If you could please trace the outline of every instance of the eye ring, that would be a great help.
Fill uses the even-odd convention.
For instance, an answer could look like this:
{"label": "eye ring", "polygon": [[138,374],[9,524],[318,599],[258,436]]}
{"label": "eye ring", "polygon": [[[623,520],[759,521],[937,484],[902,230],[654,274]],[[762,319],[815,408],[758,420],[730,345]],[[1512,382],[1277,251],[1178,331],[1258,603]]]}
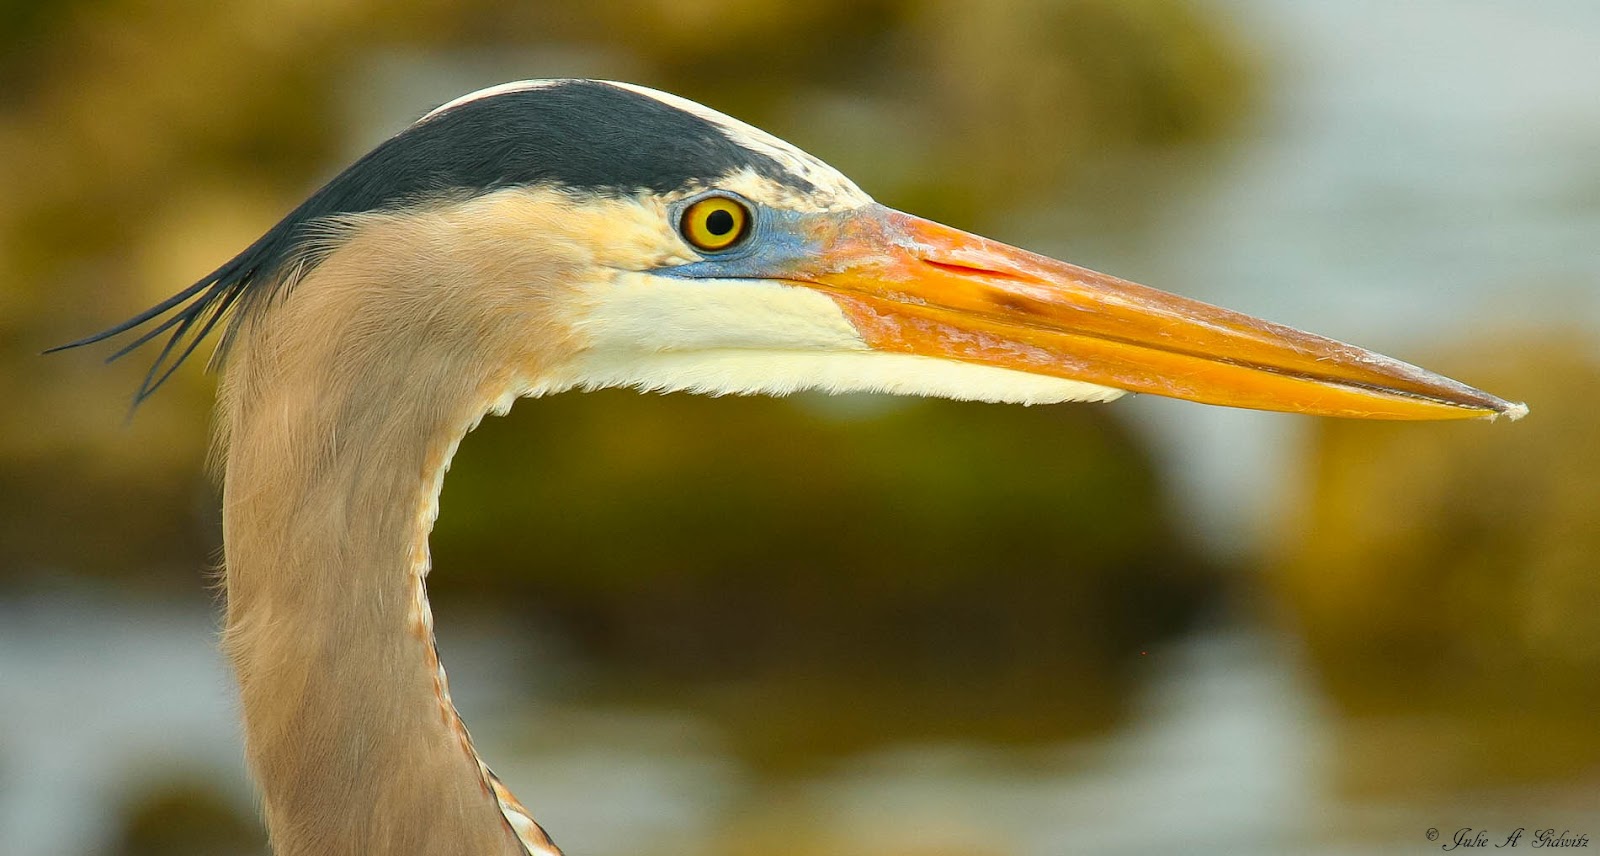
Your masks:
{"label": "eye ring", "polygon": [[680,217],[679,230],[684,239],[692,246],[700,251],[713,253],[725,251],[742,242],[750,233],[753,217],[751,210],[743,201],[731,196],[717,194],[704,197],[687,206]]}

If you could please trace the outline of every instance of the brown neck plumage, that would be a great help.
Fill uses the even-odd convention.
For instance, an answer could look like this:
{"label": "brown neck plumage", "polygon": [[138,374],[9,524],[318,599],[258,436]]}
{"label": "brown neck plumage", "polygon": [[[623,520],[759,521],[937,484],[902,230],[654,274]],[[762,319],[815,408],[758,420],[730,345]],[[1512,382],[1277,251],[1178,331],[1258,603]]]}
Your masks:
{"label": "brown neck plumage", "polygon": [[[375,218],[354,228],[340,250],[294,287],[291,296],[242,318],[229,356],[219,417],[227,450],[224,499],[227,612],[225,643],[240,683],[248,758],[261,787],[273,847],[280,854],[557,854],[557,850],[480,762],[453,708],[437,657],[423,580],[440,479],[458,440],[493,403],[548,357],[525,343],[559,340],[553,331],[541,338],[526,293],[535,270],[547,277],[560,260],[529,258],[527,271],[508,270],[503,283],[462,277],[475,247],[448,212],[435,217]],[[417,247],[451,248],[431,256]]]}

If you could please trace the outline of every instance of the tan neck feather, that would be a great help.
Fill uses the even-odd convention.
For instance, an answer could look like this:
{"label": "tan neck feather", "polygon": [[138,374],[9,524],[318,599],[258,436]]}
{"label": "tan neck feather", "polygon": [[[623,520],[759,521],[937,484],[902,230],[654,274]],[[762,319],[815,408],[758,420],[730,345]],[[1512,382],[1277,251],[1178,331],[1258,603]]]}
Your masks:
{"label": "tan neck feather", "polygon": [[557,854],[554,845],[480,762],[450,701],[435,649],[423,580],[440,481],[457,442],[484,413],[569,348],[569,334],[547,319],[548,294],[580,263],[531,250],[507,252],[504,210],[486,213],[456,206],[429,213],[371,217],[353,224],[335,252],[280,301],[247,314],[236,334],[225,377],[219,422],[227,447],[224,504],[227,606],[225,645],[239,677],[249,761],[262,787],[267,825],[278,854]]}

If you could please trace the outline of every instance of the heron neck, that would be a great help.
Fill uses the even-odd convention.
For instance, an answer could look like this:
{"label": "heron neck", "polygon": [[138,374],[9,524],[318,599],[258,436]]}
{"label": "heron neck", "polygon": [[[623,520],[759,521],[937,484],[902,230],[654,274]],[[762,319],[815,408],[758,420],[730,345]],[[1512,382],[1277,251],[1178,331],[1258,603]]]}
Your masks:
{"label": "heron neck", "polygon": [[225,645],[238,675],[249,761],[262,789],[265,818],[277,854],[559,854],[544,834],[481,762],[451,702],[436,650],[424,579],[429,567],[428,541],[444,472],[458,442],[509,382],[456,360],[426,329],[369,330],[375,300],[405,298],[405,284],[388,280],[381,290],[306,282],[263,323],[242,329],[230,356],[221,416],[228,447],[224,494],[227,613]]}

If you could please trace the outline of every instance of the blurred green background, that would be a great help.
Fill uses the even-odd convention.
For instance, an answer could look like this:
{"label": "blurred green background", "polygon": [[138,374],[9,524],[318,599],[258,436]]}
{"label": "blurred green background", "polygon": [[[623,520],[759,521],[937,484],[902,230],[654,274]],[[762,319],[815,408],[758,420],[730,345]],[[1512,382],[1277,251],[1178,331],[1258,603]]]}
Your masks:
{"label": "blurred green background", "polygon": [[1424,853],[1426,829],[1549,827],[1600,836],[1600,409],[1600,7],[1586,0],[1053,0],[993,2],[653,2],[9,0],[0,5],[0,735],[0,854],[263,853],[216,636],[211,574],[219,543],[216,489],[204,473],[212,377],[190,369],[126,421],[140,359],[102,366],[92,353],[37,354],[161,300],[235,252],[355,156],[445,99],[502,80],[564,75],[626,79],[686,95],[775,132],[839,166],[882,202],[1110,272],[1376,348],[1533,405],[1520,424],[1390,425],[1320,421],[1151,400],[1027,409],[868,397],[718,400],[612,392],[525,402],[466,441],[444,490],[431,586],[454,695],[486,758],[574,856],[705,854]]}

